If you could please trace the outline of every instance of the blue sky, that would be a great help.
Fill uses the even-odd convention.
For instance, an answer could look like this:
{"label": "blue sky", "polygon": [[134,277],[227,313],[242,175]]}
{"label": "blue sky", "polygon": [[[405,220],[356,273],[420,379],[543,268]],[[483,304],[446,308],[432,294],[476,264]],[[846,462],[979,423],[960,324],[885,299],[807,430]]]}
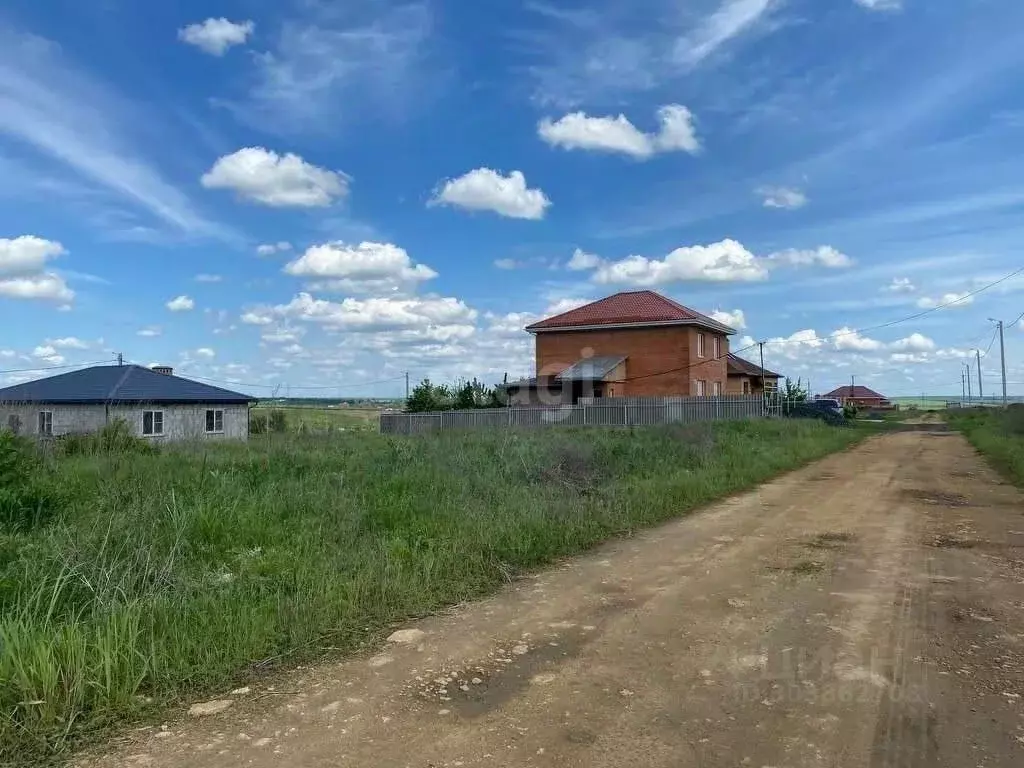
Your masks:
{"label": "blue sky", "polygon": [[[992,340],[990,317],[1011,321],[1024,311],[1024,275],[907,323],[851,334],[952,301],[1024,266],[1023,48],[1013,35],[1024,23],[1024,4],[1009,0],[639,0],[633,3],[421,0],[334,3],[311,0],[140,3],[12,0],[0,17],[0,383],[40,375],[34,369],[112,359],[173,364],[179,372],[232,383],[256,393],[395,395],[405,371],[442,380],[476,375],[492,381],[532,372],[532,340],[521,328],[540,316],[621,290],[652,288],[738,327],[732,348],[767,339],[766,364],[825,391],[856,377],[890,395],[958,392],[961,365]],[[1024,395],[1024,326],[1006,331],[1010,391]],[[995,346],[984,362],[986,390],[997,390]]]}

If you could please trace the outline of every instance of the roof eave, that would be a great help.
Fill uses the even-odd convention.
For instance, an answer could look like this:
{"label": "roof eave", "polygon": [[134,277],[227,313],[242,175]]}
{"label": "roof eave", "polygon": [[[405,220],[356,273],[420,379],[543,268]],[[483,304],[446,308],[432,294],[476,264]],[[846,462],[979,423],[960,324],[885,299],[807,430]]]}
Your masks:
{"label": "roof eave", "polygon": [[691,319],[684,320],[654,321],[647,321],[627,323],[599,323],[580,325],[539,326],[536,324],[525,327],[526,331],[532,334],[554,332],[559,332],[618,329],[637,329],[651,327],[684,326],[694,326],[709,329],[727,335],[735,335],[737,331],[729,327],[711,320]]}
{"label": "roof eave", "polygon": [[236,405],[249,404],[258,402],[258,398],[247,396],[234,399],[213,400],[209,399],[188,400],[178,399],[163,399],[159,398],[142,400],[128,399],[16,399],[0,400],[3,405],[13,406],[18,405],[43,405],[58,406],[91,405],[139,406],[156,405]]}

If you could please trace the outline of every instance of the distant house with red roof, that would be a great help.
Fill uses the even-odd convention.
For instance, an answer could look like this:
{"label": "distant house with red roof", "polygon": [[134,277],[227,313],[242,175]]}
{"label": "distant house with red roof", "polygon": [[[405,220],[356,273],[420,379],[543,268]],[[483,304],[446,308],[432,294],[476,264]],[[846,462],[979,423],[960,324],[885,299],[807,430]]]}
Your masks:
{"label": "distant house with red roof", "polygon": [[535,336],[536,377],[507,385],[512,403],[522,404],[559,402],[574,403],[581,397],[666,396],[709,396],[726,394],[728,378],[729,337],[736,330],[651,290],[619,293],[529,325],[524,329]]}
{"label": "distant house with red roof", "polygon": [[822,398],[839,400],[842,405],[852,404],[859,408],[888,409],[893,407],[889,399],[877,392],[867,387],[860,385],[847,385],[838,388],[822,396]]}

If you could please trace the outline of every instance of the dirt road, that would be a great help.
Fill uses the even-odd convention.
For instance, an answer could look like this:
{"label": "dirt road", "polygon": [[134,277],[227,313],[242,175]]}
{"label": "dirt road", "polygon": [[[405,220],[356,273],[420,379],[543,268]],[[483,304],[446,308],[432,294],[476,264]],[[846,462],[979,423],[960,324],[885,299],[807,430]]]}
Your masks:
{"label": "dirt road", "polygon": [[376,656],[296,672],[271,691],[253,689],[222,714],[145,731],[91,765],[171,768],[453,766],[702,766],[843,766],[1024,766],[1024,495],[997,479],[958,434],[910,432],[887,435],[683,519],[519,582],[493,598],[416,625]]}

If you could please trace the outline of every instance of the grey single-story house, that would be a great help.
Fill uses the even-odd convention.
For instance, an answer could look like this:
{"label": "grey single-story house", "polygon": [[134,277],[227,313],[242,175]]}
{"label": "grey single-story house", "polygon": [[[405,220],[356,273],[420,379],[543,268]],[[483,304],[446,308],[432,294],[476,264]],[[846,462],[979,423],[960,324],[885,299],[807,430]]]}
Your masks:
{"label": "grey single-story house", "polygon": [[172,368],[160,366],[152,369],[135,365],[100,365],[0,389],[0,429],[7,428],[17,433],[42,437],[63,434],[96,432],[115,420],[123,420],[141,437],[158,441],[194,439],[247,439],[249,431],[248,407],[257,398],[173,375]]}

